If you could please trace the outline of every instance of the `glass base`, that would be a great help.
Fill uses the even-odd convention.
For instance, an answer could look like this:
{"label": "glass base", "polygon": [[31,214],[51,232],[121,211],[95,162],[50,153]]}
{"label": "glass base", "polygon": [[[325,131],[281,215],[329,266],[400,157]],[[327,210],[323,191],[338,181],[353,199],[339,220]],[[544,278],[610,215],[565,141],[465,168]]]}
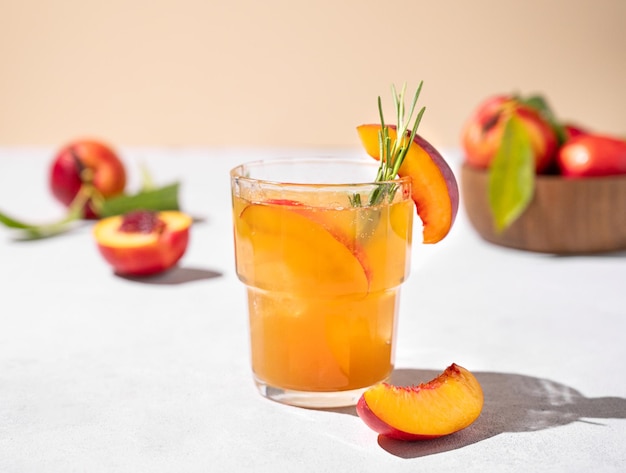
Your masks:
{"label": "glass base", "polygon": [[260,394],[265,397],[274,401],[293,406],[318,409],[344,407],[356,405],[360,397],[368,387],[353,390],[329,392],[314,392],[300,391],[274,387],[267,384],[255,378],[255,383]]}

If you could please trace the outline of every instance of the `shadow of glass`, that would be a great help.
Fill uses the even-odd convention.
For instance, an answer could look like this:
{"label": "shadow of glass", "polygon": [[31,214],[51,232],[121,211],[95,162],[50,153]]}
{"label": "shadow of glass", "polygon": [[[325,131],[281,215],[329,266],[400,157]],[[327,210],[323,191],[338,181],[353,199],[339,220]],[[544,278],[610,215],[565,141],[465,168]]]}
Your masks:
{"label": "shadow of glass", "polygon": [[223,274],[220,272],[200,268],[180,267],[176,267],[166,272],[150,276],[132,276],[115,274],[116,276],[126,280],[144,284],[163,285],[176,285],[221,277]]}
{"label": "shadow of glass", "polygon": [[[502,433],[529,432],[552,428],[576,422],[583,422],[601,424],[597,419],[626,419],[626,398],[612,397],[587,398],[573,388],[550,380],[509,373],[479,372],[474,374],[482,386],[485,398],[482,414],[471,426],[454,434],[436,439],[416,442],[397,441],[383,436],[378,436],[378,443],[383,449],[396,456],[403,458],[412,458],[431,455],[457,449],[495,436]],[[401,369],[393,371],[390,382],[396,385],[409,385],[427,381],[439,375],[438,371],[410,369]],[[333,412],[356,415],[355,407],[332,409]]]}

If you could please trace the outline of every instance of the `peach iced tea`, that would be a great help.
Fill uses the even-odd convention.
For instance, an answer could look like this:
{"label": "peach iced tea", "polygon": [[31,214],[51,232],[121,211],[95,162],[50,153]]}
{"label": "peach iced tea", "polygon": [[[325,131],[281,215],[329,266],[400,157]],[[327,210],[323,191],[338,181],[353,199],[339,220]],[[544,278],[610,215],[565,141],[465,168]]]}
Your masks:
{"label": "peach iced tea", "polygon": [[408,178],[380,183],[359,182],[357,169],[366,168],[363,179],[376,171],[368,162],[321,159],[313,161],[269,161],[240,166],[232,171],[233,215],[237,274],[247,288],[249,312],[252,367],[256,382],[263,394],[288,403],[315,406],[353,404],[362,390],[387,378],[392,371],[395,324],[399,301],[399,289],[409,270],[413,215],[415,211]]}

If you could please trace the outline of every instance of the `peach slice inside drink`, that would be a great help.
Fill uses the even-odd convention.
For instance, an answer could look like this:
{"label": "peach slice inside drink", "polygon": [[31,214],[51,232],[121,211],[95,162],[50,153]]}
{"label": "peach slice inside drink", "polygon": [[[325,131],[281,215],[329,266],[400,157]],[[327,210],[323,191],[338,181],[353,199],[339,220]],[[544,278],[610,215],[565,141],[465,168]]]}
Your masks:
{"label": "peach slice inside drink", "polygon": [[315,292],[319,297],[352,294],[367,294],[369,287],[367,270],[348,246],[348,237],[340,235],[333,235],[313,219],[302,214],[308,211],[293,206],[260,204],[249,204],[242,212],[240,218],[239,239],[243,254],[247,254],[248,258],[240,258],[243,264],[249,264],[248,271],[242,271],[246,276],[246,283],[259,288],[297,294]]}
{"label": "peach slice inside drink", "polygon": [[255,372],[265,380],[292,389],[338,389],[349,384],[348,374],[342,368],[343,363],[336,359],[337,350],[332,344],[344,342],[328,337],[326,324],[319,320],[334,317],[328,313],[327,300],[338,299],[332,306],[341,311],[351,304],[347,299],[352,298],[359,300],[368,296],[369,284],[366,269],[351,249],[354,245],[346,234],[331,234],[321,223],[313,210],[303,206],[289,205],[277,201],[272,203],[255,203],[247,205],[241,212],[237,230],[239,234],[237,252],[238,264],[245,266],[239,273],[247,276],[245,281],[249,286],[249,302],[251,317],[251,336],[259,343],[253,343],[252,350]]}

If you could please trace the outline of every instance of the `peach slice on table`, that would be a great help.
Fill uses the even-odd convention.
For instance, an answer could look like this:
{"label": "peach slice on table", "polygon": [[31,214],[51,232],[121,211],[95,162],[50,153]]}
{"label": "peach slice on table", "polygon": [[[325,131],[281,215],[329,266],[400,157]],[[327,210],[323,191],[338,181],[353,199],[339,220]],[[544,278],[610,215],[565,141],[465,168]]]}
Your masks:
{"label": "peach slice on table", "polygon": [[178,262],[185,252],[189,242],[189,229],[192,223],[192,218],[186,214],[178,211],[163,211],[159,212],[145,211],[135,211],[127,214],[100,219],[94,226],[93,233],[100,253],[118,274],[142,276],[156,274],[171,268]]}
{"label": "peach slice on table", "polygon": [[247,256],[252,260],[246,262],[252,270],[255,285],[268,290],[280,290],[298,293],[309,293],[314,292],[319,295],[332,295],[368,292],[370,272],[366,265],[358,256],[359,252],[353,251],[346,237],[332,233],[308,214],[309,210],[304,206],[282,204],[252,203],[244,208],[239,217],[245,228],[239,228],[239,239],[248,240],[237,245],[241,248],[247,247],[252,251]]}
{"label": "peach slice on table", "polygon": [[357,404],[357,413],[370,428],[382,435],[399,440],[426,440],[451,434],[469,426],[479,417],[483,406],[483,392],[478,380],[466,369],[453,363],[440,375],[427,383],[414,386],[404,387],[381,383],[370,388],[362,395]]}
{"label": "peach slice on table", "polygon": [[[412,181],[412,198],[415,203],[418,214],[423,224],[423,243],[436,243],[443,239],[449,232],[457,215],[459,202],[459,194],[458,185],[454,174],[440,153],[422,137],[416,134],[398,173],[400,177],[409,176]],[[375,159],[380,160],[379,135],[382,125],[372,124],[357,126],[358,134],[367,153]],[[392,140],[396,139],[396,132],[395,127],[389,125],[389,135]]]}

